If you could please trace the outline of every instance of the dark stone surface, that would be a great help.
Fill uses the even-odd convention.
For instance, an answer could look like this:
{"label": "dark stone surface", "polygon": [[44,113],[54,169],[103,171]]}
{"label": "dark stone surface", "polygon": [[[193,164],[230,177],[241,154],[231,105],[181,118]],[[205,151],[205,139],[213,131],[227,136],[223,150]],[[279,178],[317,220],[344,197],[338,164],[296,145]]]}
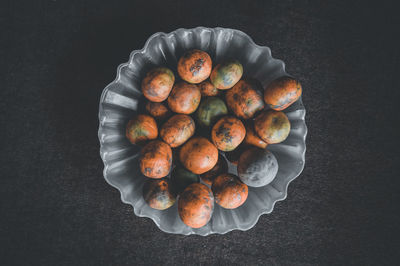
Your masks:
{"label": "dark stone surface", "polygon": [[[0,205],[0,257],[2,265],[111,265],[138,264],[307,265],[389,265],[398,260],[399,190],[399,112],[397,107],[399,99],[399,22],[396,7],[382,2],[367,6],[366,1],[322,1],[318,4],[307,1],[206,1],[190,3],[186,1],[105,1],[96,0],[76,1],[29,1],[9,0],[0,2],[0,126],[1,130]],[[97,117],[99,96],[104,86],[114,79],[117,65],[126,61],[131,50],[141,48],[148,37],[159,30],[168,32],[180,27],[194,27],[199,25],[230,27],[246,31],[258,44],[270,46],[274,56],[285,61],[288,72],[299,78],[303,84],[308,128],[306,166],[303,173],[290,185],[287,200],[277,203],[273,214],[262,216],[254,228],[246,232],[236,231],[227,234],[206,237],[169,235],[162,232],[148,219],[135,217],[130,206],[121,203],[119,193],[104,181],[97,137]]]}

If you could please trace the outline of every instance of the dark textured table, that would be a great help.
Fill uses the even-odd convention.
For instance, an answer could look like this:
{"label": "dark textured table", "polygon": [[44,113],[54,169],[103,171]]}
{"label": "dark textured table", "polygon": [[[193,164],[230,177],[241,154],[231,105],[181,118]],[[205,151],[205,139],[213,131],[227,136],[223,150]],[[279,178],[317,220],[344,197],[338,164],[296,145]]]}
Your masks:
{"label": "dark textured table", "polygon": [[[295,265],[394,265],[398,258],[399,192],[399,113],[396,106],[400,98],[398,81],[399,69],[399,21],[396,9],[388,4],[366,5],[364,1],[349,3],[320,1],[316,6],[309,1],[277,1],[273,4],[262,1],[206,1],[190,3],[186,1],[105,1],[9,1],[0,2],[0,126],[1,130],[0,181],[0,260],[2,265],[101,265],[148,264]],[[200,26],[237,28],[249,34],[258,44],[270,46],[274,56],[285,61],[288,72],[299,78],[304,86],[303,98],[307,113],[306,117],[308,128],[306,163],[304,171],[289,187],[287,200],[277,203],[272,214],[262,216],[254,228],[246,232],[237,231],[207,237],[170,235],[162,232],[148,219],[135,217],[131,207],[122,203],[118,192],[104,181],[97,137],[98,119],[98,102],[102,89],[114,78],[118,64],[127,61],[130,52],[143,46],[146,39],[156,31],[168,32],[180,27]]]}

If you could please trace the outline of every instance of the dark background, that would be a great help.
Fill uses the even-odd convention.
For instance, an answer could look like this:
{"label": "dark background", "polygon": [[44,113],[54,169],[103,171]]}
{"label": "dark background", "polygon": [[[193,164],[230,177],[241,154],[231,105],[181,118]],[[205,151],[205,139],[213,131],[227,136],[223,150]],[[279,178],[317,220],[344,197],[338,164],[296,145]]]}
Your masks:
{"label": "dark background", "polygon": [[[380,1],[375,3],[340,1],[276,1],[272,2],[260,1],[110,1],[89,0],[81,1],[20,1],[8,0],[0,3],[0,126],[1,130],[0,177],[0,257],[2,265],[119,265],[130,264],[317,265],[395,265],[398,258],[399,192],[399,112],[397,106],[399,99],[399,21],[396,7]],[[142,47],[149,36],[158,31],[168,32],[181,27],[200,26],[237,28],[249,34],[257,44],[270,46],[274,56],[286,62],[288,72],[299,78],[304,87],[303,100],[308,113],[306,117],[308,128],[306,162],[305,170],[289,187],[287,199],[277,204],[272,214],[262,216],[254,228],[246,232],[236,231],[223,235],[185,237],[163,233],[148,219],[135,217],[131,207],[122,203],[118,192],[104,181],[97,137],[99,97],[103,88],[115,78],[117,65],[127,61],[131,51]]]}

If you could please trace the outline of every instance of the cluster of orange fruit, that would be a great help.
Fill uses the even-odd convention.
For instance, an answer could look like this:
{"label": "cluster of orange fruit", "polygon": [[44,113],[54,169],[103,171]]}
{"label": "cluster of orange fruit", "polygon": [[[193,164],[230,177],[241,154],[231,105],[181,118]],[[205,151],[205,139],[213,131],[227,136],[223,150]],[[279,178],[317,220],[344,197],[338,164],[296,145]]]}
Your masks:
{"label": "cluster of orange fruit", "polygon": [[[269,144],[278,143],[286,139],[290,130],[290,123],[286,115],[281,111],[293,103],[300,97],[302,89],[298,81],[289,77],[282,77],[269,84],[262,94],[262,85],[256,79],[242,78],[244,68],[238,60],[225,61],[213,67],[211,58],[206,52],[199,50],[189,50],[178,61],[177,72],[180,79],[177,83],[173,71],[165,67],[158,67],[149,71],[142,81],[142,93],[147,98],[146,109],[148,114],[138,114],[127,124],[126,135],[132,144],[141,145],[140,169],[144,176],[148,177],[143,187],[143,197],[147,204],[154,209],[165,210],[174,204],[178,195],[178,210],[181,220],[190,227],[197,228],[204,226],[210,220],[214,207],[214,201],[223,208],[232,209],[239,207],[246,201],[248,194],[248,186],[262,186],[270,182],[276,174],[278,165],[274,156],[264,148]],[[223,153],[234,164],[238,164],[238,176],[227,172],[228,168]],[[240,152],[236,159],[234,155],[235,150]],[[257,147],[241,152],[244,148]]]}

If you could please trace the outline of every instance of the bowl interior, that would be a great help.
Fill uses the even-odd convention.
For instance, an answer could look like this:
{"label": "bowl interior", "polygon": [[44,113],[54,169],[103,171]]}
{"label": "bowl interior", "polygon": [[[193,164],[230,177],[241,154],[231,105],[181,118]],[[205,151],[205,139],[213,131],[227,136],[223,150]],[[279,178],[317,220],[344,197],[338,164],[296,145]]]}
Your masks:
{"label": "bowl interior", "polygon": [[[283,62],[272,57],[269,48],[256,45],[247,35],[240,31],[229,29],[218,28],[212,29],[200,27],[193,29],[180,29],[168,34],[158,33],[150,37],[142,50],[133,51],[128,62],[119,66],[116,79],[105,88],[101,96],[99,116],[100,124],[99,131],[100,153],[105,165],[104,176],[108,183],[120,191],[122,201],[133,206],[136,215],[151,218],[161,230],[169,233],[206,235],[212,233],[225,233],[235,229],[246,230],[254,226],[261,214],[271,212],[275,203],[285,198],[288,184],[301,173],[304,166],[305,140],[307,129],[304,121],[305,109],[300,99],[284,111],[291,122],[291,129],[289,137],[282,143],[267,146],[276,156],[280,168],[275,179],[268,186],[257,188],[249,187],[249,195],[247,201],[237,209],[227,210],[215,204],[213,216],[207,225],[198,229],[193,229],[185,225],[180,219],[177,212],[177,202],[169,209],[161,211],[150,208],[144,201],[142,195],[142,186],[146,178],[141,173],[138,166],[140,148],[129,143],[125,136],[125,127],[128,121],[137,113],[142,113],[145,101],[141,91],[141,81],[147,71],[156,66],[166,66],[173,70],[177,78],[176,68],[178,60],[183,53],[190,49],[199,49],[208,52],[213,60],[214,64],[230,58],[239,60],[244,68],[244,76],[252,77],[258,79],[264,87],[273,80],[281,76],[287,75]],[[230,165],[229,170],[236,174],[236,167]]]}

